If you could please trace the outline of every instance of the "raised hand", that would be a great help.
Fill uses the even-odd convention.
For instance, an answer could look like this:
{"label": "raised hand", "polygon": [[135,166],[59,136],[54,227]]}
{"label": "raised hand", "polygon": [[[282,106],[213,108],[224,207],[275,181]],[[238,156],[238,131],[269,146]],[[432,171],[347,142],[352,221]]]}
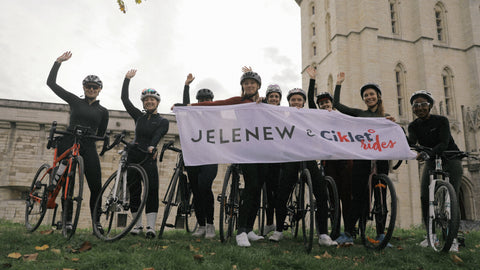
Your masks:
{"label": "raised hand", "polygon": [[126,73],[125,78],[129,79],[133,78],[136,74],[137,70],[136,69],[132,69],[130,70]]}
{"label": "raised hand", "polygon": [[185,85],[189,85],[195,78],[190,72],[187,76],[185,83]]}
{"label": "raised hand", "polygon": [[244,66],[243,65],[242,70],[243,73],[250,72],[252,71],[252,68],[250,66],[246,67],[248,66]]}
{"label": "raised hand", "polygon": [[311,79],[315,79],[316,75],[316,69],[314,67],[310,65],[310,66],[307,67],[306,71],[310,77]]}
{"label": "raised hand", "polygon": [[68,51],[64,53],[56,59],[56,63],[57,62],[61,63],[70,59],[72,55],[71,51]]}
{"label": "raised hand", "polygon": [[339,85],[341,85],[345,79],[345,73],[343,72],[339,72],[337,75],[337,80],[336,84]]}

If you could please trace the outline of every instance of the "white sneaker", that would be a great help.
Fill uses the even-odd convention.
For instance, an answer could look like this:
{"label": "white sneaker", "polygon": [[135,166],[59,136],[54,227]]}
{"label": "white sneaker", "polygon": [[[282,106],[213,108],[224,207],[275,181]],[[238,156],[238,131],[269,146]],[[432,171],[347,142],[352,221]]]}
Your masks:
{"label": "white sneaker", "polygon": [[250,247],[251,245],[248,239],[247,233],[245,232],[242,233],[236,236],[236,241],[238,246],[243,247]]}
{"label": "white sneaker", "polygon": [[278,242],[283,239],[283,232],[275,231],[274,232],[269,238],[270,241],[273,241]]}
{"label": "white sneaker", "polygon": [[133,235],[138,235],[143,232],[143,226],[136,226],[129,232]]}
{"label": "white sneaker", "polygon": [[156,233],[154,229],[152,227],[148,226],[147,225],[146,238],[148,239],[152,239],[156,237]]}
{"label": "white sneaker", "polygon": [[260,236],[256,234],[252,231],[251,231],[247,234],[248,240],[253,241],[263,240],[265,238],[262,236]]}
{"label": "white sneaker", "polygon": [[450,252],[459,252],[459,245],[457,239],[458,238],[454,238],[454,239],[450,248]]}
{"label": "white sneaker", "polygon": [[206,230],[205,237],[206,239],[210,239],[215,237],[215,228],[213,224],[208,224],[207,222],[206,226]]}
{"label": "white sneaker", "polygon": [[319,238],[319,245],[324,246],[331,246],[338,245],[338,243],[337,242],[332,240],[331,237],[326,234],[321,234]]}
{"label": "white sneaker", "polygon": [[206,226],[199,226],[195,232],[191,234],[193,235],[191,236],[197,237],[201,237],[205,235],[206,231]]}
{"label": "white sneaker", "polygon": [[271,232],[276,230],[276,226],[273,224],[269,225],[267,225],[264,227],[263,234],[264,236]]}

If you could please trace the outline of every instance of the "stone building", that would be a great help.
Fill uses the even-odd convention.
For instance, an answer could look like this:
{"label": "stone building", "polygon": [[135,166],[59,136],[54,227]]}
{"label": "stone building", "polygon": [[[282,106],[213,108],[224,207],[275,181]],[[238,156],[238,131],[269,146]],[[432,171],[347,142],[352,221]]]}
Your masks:
{"label": "stone building", "polygon": [[[425,89],[431,91],[436,101],[434,112],[448,117],[454,139],[461,150],[478,151],[480,120],[480,20],[480,0],[404,0],[295,0],[300,7],[301,20],[302,64],[304,70],[310,65],[317,67],[316,90],[333,92],[337,73],[341,71],[346,72],[346,79],[342,86],[341,102],[351,107],[366,108],[359,94],[360,87],[367,82],[374,82],[380,85],[383,93],[382,97],[387,112],[394,116],[399,124],[405,127],[414,119],[409,102],[410,95],[416,90]],[[398,170],[389,172],[397,190],[399,210],[397,225],[404,227],[421,223],[419,181],[419,164],[415,161],[410,161]],[[480,179],[478,162],[464,160],[464,176],[462,181],[460,198],[462,219],[480,219]],[[305,72],[303,78],[303,88],[308,88],[309,79]]]}
{"label": "stone building", "polygon": [[[30,186],[36,171],[41,164],[46,163],[51,164],[53,160],[53,149],[47,150],[46,145],[50,127],[53,121],[57,121],[60,130],[65,130],[69,119],[69,107],[65,104],[60,104],[0,99],[0,218],[10,220],[15,222],[24,223],[25,213],[25,203],[24,199],[27,191]],[[158,163],[160,182],[159,188],[160,204],[157,226],[159,226],[163,215],[164,205],[161,201],[166,191],[176,163],[177,157],[176,153],[167,151],[162,163]],[[123,130],[127,130],[127,138],[133,139],[134,131],[134,122],[126,111],[109,111],[110,117],[108,128],[113,134],[119,133]],[[117,169],[120,155],[116,152],[121,149],[119,145],[117,149],[113,149],[100,158],[103,183]],[[91,226],[89,206],[89,189],[85,183],[79,227],[87,228]],[[176,124],[175,116],[171,114],[161,115],[170,121],[169,131],[160,142],[158,146],[160,149],[164,142],[174,140],[176,145],[179,145],[178,130]],[[215,198],[221,191],[226,165],[221,165],[213,185]],[[53,210],[49,210],[42,224],[51,224]],[[215,203],[216,218],[218,217],[219,203]],[[100,152],[102,144],[97,142],[97,146]],[[174,214],[170,214],[172,224],[174,219]]]}

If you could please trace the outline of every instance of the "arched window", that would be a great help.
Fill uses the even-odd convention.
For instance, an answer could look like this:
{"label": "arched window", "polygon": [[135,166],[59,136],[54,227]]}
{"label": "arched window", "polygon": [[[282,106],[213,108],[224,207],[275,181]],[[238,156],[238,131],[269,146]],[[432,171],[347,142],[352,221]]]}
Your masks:
{"label": "arched window", "polygon": [[402,117],[406,116],[405,103],[405,73],[405,69],[402,64],[399,63],[395,68],[394,72],[395,74],[396,90],[397,98],[398,114],[401,118]]}
{"label": "arched window", "polygon": [[396,0],[389,0],[390,11],[391,19],[391,23],[392,33],[395,34],[399,34],[399,30],[398,11],[398,1]]}
{"label": "arched window", "polygon": [[326,44],[327,52],[330,52],[331,50],[331,30],[330,19],[330,15],[328,12],[326,15],[325,22],[325,26],[326,32],[325,30],[326,36]]}
{"label": "arched window", "polygon": [[445,115],[448,116],[454,116],[454,106],[453,91],[454,93],[453,75],[452,71],[447,67],[443,69],[442,74],[442,80],[444,93],[445,111]]}
{"label": "arched window", "polygon": [[316,34],[316,28],[314,24],[312,24],[312,36],[315,36]]}
{"label": "arched window", "polygon": [[333,78],[331,74],[329,74],[327,84],[327,91],[330,91],[328,92],[333,93]]}
{"label": "arched window", "polygon": [[311,4],[311,15],[315,15],[315,6],[313,2]]}
{"label": "arched window", "polygon": [[317,47],[314,43],[312,46],[312,52],[313,56],[316,56],[317,54]]}
{"label": "arched window", "polygon": [[436,27],[437,33],[437,39],[440,41],[446,42],[446,15],[446,11],[443,4],[439,1],[435,6],[434,10]]}

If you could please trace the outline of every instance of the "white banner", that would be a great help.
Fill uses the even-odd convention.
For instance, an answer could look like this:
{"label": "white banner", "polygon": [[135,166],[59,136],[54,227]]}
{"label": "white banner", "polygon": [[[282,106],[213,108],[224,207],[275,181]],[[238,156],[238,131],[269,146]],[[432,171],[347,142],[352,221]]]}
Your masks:
{"label": "white banner", "polygon": [[335,111],[312,109],[301,109],[263,104],[249,103],[229,106],[202,106],[174,107],[185,164],[191,166],[209,164],[240,163],[271,163],[313,160],[365,159],[370,160],[399,160],[414,159],[416,154],[410,150],[404,133],[400,126],[384,118],[371,118],[351,117]]}

